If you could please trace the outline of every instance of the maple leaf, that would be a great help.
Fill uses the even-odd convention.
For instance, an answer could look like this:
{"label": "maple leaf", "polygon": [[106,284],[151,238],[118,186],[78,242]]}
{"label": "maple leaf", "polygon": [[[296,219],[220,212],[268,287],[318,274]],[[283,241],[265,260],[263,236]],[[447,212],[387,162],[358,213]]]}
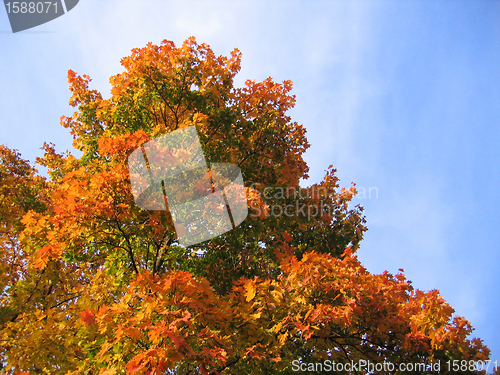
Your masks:
{"label": "maple leaf", "polygon": [[256,289],[255,285],[251,280],[247,280],[244,285],[245,292],[244,293],[247,302],[251,301],[255,296],[256,294]]}
{"label": "maple leaf", "polygon": [[95,324],[96,321],[94,316],[93,312],[88,310],[85,310],[80,313],[81,315],[81,317],[80,318],[85,325],[88,326]]}

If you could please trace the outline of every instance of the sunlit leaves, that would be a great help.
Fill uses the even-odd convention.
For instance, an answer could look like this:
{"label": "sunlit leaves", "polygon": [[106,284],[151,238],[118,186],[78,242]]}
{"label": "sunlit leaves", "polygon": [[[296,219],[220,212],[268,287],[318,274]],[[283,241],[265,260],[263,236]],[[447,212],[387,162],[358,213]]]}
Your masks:
{"label": "sunlit leaves", "polygon": [[[87,374],[263,374],[290,373],[292,360],[312,362],[328,359],[344,362],[360,360],[422,362],[441,359],[485,360],[490,353],[479,338],[470,340],[471,323],[457,316],[438,291],[415,291],[403,274],[370,274],[355,256],[366,229],[362,206],[350,207],[357,188],[340,188],[333,166],[328,167],[323,180],[306,188],[299,187],[299,180],[307,177],[308,167],[302,157],[308,146],[304,127],[292,121],[286,112],[295,105],[291,81],[275,82],[270,78],[260,82],[247,80],[242,88],[233,87],[233,80],[240,68],[241,53],[235,49],[228,57],[216,56],[209,46],[189,37],[179,48],[169,41],[135,50],[121,61],[125,71],[111,78],[111,96],[106,99],[90,87],[91,78],[68,71],[73,115],[60,120],[72,133],[75,147],[84,153],[81,157],[56,152],[54,144],[43,144],[44,156],[36,161],[49,169],[49,181],[36,175],[36,171],[14,151],[0,145],[0,341],[0,366],[7,365],[6,373]],[[127,156],[154,138],[195,124],[207,162],[230,162],[241,167],[250,216],[234,230],[186,249],[176,241],[186,227],[175,230],[169,211],[146,211],[134,203]],[[188,151],[180,147],[174,152],[166,151],[160,162],[174,168],[174,160],[188,157]],[[193,190],[201,195],[205,186],[194,183]],[[179,198],[189,198],[190,191],[179,191]]]}

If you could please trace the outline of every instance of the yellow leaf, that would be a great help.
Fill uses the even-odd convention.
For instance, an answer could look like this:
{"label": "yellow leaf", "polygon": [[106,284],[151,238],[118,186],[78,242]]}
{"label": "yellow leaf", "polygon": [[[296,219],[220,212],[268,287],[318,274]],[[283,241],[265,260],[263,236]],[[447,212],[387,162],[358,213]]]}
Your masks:
{"label": "yellow leaf", "polygon": [[247,302],[251,301],[255,296],[256,295],[255,284],[250,280],[249,280],[245,282],[244,287],[245,291],[244,293]]}

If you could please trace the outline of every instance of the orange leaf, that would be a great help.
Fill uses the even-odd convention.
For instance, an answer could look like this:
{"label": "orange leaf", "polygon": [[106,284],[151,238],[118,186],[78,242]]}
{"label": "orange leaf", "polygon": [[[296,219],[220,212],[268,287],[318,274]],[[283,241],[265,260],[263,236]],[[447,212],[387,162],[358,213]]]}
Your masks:
{"label": "orange leaf", "polygon": [[90,310],[85,310],[81,312],[80,311],[81,316],[80,318],[85,325],[88,326],[89,326],[95,323],[96,321],[93,312]]}

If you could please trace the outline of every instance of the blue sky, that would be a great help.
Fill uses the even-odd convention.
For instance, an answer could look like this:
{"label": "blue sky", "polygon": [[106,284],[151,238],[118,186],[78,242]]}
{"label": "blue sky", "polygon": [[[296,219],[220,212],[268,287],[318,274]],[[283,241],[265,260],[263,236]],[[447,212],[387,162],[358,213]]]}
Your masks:
{"label": "blue sky", "polygon": [[19,150],[24,157],[33,161],[44,141],[56,143],[59,150],[71,149],[71,138],[67,130],[59,126],[59,116],[71,114],[66,74],[68,69],[93,77],[93,87],[109,96],[108,77],[122,71],[119,61],[133,48],[170,39],[178,44],[191,35],[211,46],[217,54],[227,55],[235,47],[243,52],[242,68],[235,83],[240,86],[246,79],[262,80],[270,76],[277,81],[292,79],[298,104],[290,113],[292,118],[305,126],[311,146],[306,155],[311,171],[310,182],[319,182],[329,164],[336,166],[342,185],[349,186],[352,180],[366,192],[366,197],[357,201],[366,207],[368,231],[359,253],[361,260],[372,273],[403,268],[415,287],[425,290],[439,289],[447,301],[476,327],[475,335],[481,337],[492,350],[492,359],[500,362],[499,269],[500,146],[500,1],[375,1],[319,1],[214,1],[80,0],[79,5],[66,15],[34,29],[12,35],[5,10],[0,9],[0,142]]}

